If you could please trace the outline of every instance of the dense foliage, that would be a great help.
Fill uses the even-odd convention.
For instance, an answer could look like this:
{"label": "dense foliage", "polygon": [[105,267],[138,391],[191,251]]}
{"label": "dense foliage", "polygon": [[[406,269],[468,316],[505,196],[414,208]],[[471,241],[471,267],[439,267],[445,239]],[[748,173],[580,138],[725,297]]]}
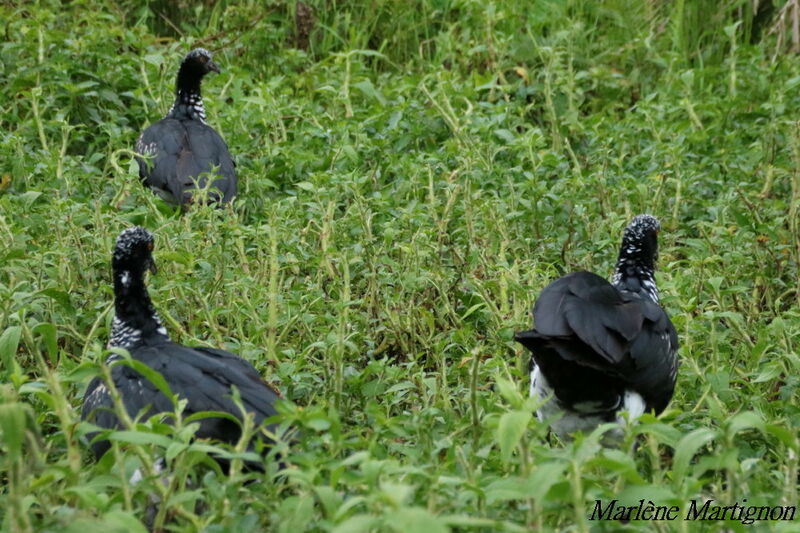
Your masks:
{"label": "dense foliage", "polygon": [[[533,528],[575,530],[746,530],[740,522],[588,522],[594,500],[685,505],[690,499],[770,505],[797,505],[800,365],[800,60],[784,47],[784,28],[750,11],[754,2],[595,0],[494,2],[473,0],[208,2],[183,7],[181,19],[165,24],[156,1],[0,3],[0,438],[0,509],[4,531],[138,531],[154,493],[161,499],[154,525],[171,531],[529,531]],[[625,222],[638,212],[652,212],[662,220],[657,282],[682,344],[677,391],[668,411],[628,429],[625,449],[601,449],[596,433],[567,444],[548,439],[527,398],[527,354],[511,339],[514,331],[529,327],[529,307],[540,289],[559,273],[583,268],[609,274]],[[175,341],[224,347],[250,360],[286,397],[280,420],[298,432],[265,474],[220,471],[191,437],[191,424],[145,421],[116,436],[114,452],[93,463],[77,416],[84,386],[102,367],[111,319],[110,254],[116,233],[134,223],[155,232],[159,274],[150,278],[151,295]],[[183,53],[197,45],[214,50],[223,74],[206,78],[204,93],[209,121],[229,143],[240,179],[240,195],[231,209],[196,208],[183,215],[140,187],[131,150],[140,129],[161,117],[171,104],[175,71]],[[166,483],[157,474],[131,486],[129,474],[167,456]],[[761,527],[794,532],[797,522],[769,522]]]}

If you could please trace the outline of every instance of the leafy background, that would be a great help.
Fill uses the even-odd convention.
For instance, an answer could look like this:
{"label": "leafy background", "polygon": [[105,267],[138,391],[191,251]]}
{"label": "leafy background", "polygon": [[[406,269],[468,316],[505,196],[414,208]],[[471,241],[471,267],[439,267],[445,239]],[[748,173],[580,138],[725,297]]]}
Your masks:
{"label": "leafy background", "polygon": [[[519,1],[427,0],[214,2],[46,1],[0,4],[0,381],[0,506],[4,531],[140,531],[155,494],[161,501],[151,526],[168,531],[489,531],[746,530],[740,522],[590,522],[595,499],[687,506],[689,500],[770,505],[797,505],[800,340],[800,129],[800,37],[791,33],[796,1]],[[609,274],[623,226],[640,211],[662,219],[658,281],[663,303],[680,334],[682,360],[675,397],[666,413],[627,429],[628,447],[602,450],[596,433],[567,444],[548,439],[527,398],[527,354],[512,341],[513,331],[529,327],[528,310],[538,291],[554,277],[577,268]],[[155,232],[159,273],[150,280],[151,293],[175,341],[224,347],[251,361],[286,396],[280,419],[298,432],[263,474],[219,471],[191,435],[191,422],[143,421],[116,436],[114,452],[94,464],[77,414],[84,386],[102,367],[111,318],[110,253],[116,233],[134,223]],[[139,131],[169,109],[179,59],[195,45],[210,48],[224,71],[203,84],[208,120],[225,136],[238,166],[241,194],[231,209],[197,208],[182,216],[140,187],[130,150]],[[769,522],[754,527],[793,532],[797,522]],[[153,475],[151,461],[167,456],[166,475]],[[139,466],[152,474],[134,486],[127,479]]]}

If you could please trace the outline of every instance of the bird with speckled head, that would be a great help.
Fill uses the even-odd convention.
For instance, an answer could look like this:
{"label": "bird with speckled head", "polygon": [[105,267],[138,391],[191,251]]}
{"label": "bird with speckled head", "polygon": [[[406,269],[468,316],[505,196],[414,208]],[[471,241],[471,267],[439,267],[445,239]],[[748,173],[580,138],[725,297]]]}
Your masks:
{"label": "bird with speckled head", "polygon": [[[108,347],[127,350],[131,358],[160,374],[173,395],[184,401],[183,416],[205,412],[221,412],[230,415],[225,418],[210,416],[198,420],[197,438],[207,438],[234,444],[241,438],[241,425],[233,420],[243,421],[243,416],[250,416],[259,430],[255,438],[269,445],[277,426],[268,420],[277,415],[275,405],[279,398],[278,392],[263,380],[251,363],[227,351],[209,347],[193,347],[181,345],[171,340],[152,303],[145,282],[146,272],[155,272],[154,236],[144,228],[134,227],[123,230],[117,237],[112,256],[112,272],[114,292],[114,315]],[[174,412],[175,406],[164,391],[130,366],[122,363],[122,356],[115,352],[107,358],[106,364],[110,366],[110,379],[130,419]],[[99,376],[89,383],[84,396],[81,417],[103,429],[111,430],[124,428],[117,414],[110,386]],[[111,447],[103,432],[89,434],[92,449],[98,459]],[[262,462],[248,461],[246,466],[263,471]],[[227,459],[216,458],[225,468]],[[265,435],[260,429],[268,429]]]}
{"label": "bird with speckled head", "polygon": [[[659,302],[654,275],[658,251],[657,238],[660,227],[658,219],[643,213],[634,217],[625,229],[611,282],[587,271],[571,273],[556,280],[543,289],[533,308],[534,329],[517,333],[515,339],[530,350],[530,394],[540,400],[537,417],[562,439],[569,439],[575,431],[590,431],[601,424],[609,422],[624,423],[623,411],[632,420],[647,411],[662,412],[672,397],[677,377],[677,333]],[[606,434],[605,443],[614,445],[622,438],[622,430],[615,429]]]}
{"label": "bird with speckled head", "polygon": [[144,184],[169,203],[185,206],[196,201],[211,201],[220,205],[230,202],[237,193],[237,179],[234,162],[226,144],[217,132],[206,123],[206,115],[201,92],[201,80],[210,72],[221,72],[209,51],[202,48],[196,48],[186,55],[179,68],[176,81],[175,100],[164,118],[147,127],[140,135],[135,146],[140,178]]}

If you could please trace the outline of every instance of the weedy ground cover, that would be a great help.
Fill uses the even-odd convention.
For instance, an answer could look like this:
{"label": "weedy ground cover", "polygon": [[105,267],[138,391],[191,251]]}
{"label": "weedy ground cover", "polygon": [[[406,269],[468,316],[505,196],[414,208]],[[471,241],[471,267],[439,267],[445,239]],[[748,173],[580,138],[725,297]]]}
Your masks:
{"label": "weedy ground cover", "polygon": [[[204,2],[166,24],[159,2],[4,3],[0,8],[0,234],[0,494],[4,531],[138,531],[152,493],[162,500],[154,526],[172,531],[489,531],[746,530],[742,522],[589,522],[595,500],[685,505],[691,500],[764,505],[797,505],[800,343],[800,74],[800,60],[787,50],[784,27],[752,10],[752,2],[475,2],[468,0],[377,1],[373,2]],[[662,302],[680,333],[682,364],[672,405],[659,419],[646,416],[626,434],[635,451],[601,449],[596,433],[566,444],[548,441],[527,397],[527,354],[512,341],[513,331],[529,327],[529,309],[538,290],[561,273],[581,269],[609,274],[626,220],[643,211],[662,219],[658,281]],[[116,436],[114,451],[97,464],[90,459],[77,409],[86,383],[102,369],[111,318],[110,253],[116,233],[134,223],[155,232],[159,273],[150,279],[151,294],[175,341],[226,347],[252,362],[286,397],[280,419],[298,430],[295,442],[279,446],[287,469],[279,473],[276,461],[265,474],[221,473],[191,438],[191,424],[145,421]],[[223,74],[207,79],[203,89],[209,122],[226,138],[238,166],[241,195],[229,211],[202,207],[181,215],[140,187],[131,148],[141,128],[164,114],[171,103],[175,69],[186,50],[199,44],[215,51]],[[165,484],[157,475],[131,486],[129,474],[164,454],[169,461]],[[758,523],[765,530],[795,531],[797,521]]]}

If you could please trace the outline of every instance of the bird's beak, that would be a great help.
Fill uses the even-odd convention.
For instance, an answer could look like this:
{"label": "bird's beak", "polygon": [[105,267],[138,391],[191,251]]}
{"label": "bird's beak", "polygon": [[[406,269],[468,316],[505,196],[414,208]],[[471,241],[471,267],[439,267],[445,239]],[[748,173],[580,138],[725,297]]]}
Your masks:
{"label": "bird's beak", "polygon": [[157,268],[155,262],[152,257],[151,255],[150,257],[147,265],[147,269],[153,274],[157,274]]}
{"label": "bird's beak", "polygon": [[207,69],[208,67],[209,71],[213,71],[219,74],[220,70],[217,64],[210,60],[207,64]]}

